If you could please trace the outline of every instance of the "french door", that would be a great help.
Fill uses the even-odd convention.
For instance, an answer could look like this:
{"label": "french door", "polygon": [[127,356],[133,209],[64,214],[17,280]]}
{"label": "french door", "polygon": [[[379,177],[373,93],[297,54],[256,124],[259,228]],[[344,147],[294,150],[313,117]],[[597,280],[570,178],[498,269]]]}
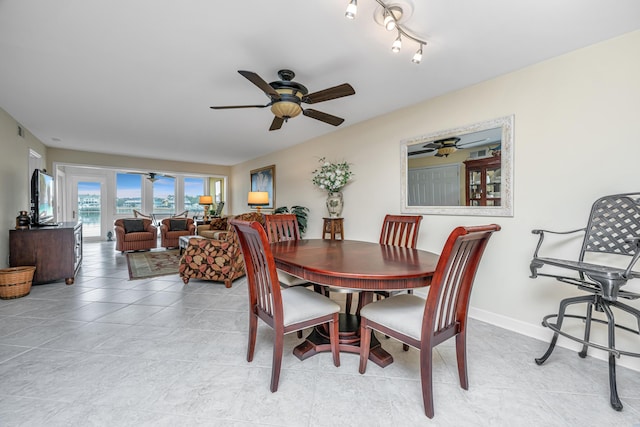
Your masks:
{"label": "french door", "polygon": [[84,240],[99,240],[103,238],[103,232],[106,227],[104,223],[105,219],[106,199],[105,191],[106,181],[103,177],[78,176],[74,176],[70,178],[71,184],[71,196],[69,201],[71,205],[70,209],[71,215],[73,221],[81,221],[83,225],[82,230]]}

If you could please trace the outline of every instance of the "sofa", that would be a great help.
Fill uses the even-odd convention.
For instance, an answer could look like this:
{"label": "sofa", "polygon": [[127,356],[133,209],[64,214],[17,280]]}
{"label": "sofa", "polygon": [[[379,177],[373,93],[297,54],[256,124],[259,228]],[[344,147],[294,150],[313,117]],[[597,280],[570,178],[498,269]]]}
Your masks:
{"label": "sofa", "polygon": [[224,239],[228,229],[228,217],[224,217],[220,218],[215,218],[211,219],[209,223],[197,226],[197,235],[207,238],[211,239],[220,240]]}
{"label": "sofa", "polygon": [[123,252],[128,251],[149,250],[157,247],[157,229],[150,219],[140,218],[128,218],[126,219],[118,219],[114,222],[114,226],[116,238],[116,250]]}
{"label": "sofa", "polygon": [[[185,284],[191,279],[197,279],[223,282],[226,288],[231,288],[233,281],[245,275],[244,263],[237,235],[230,224],[227,222],[225,231],[213,230],[218,232],[219,239],[209,238],[199,233],[200,237],[191,239],[179,263],[179,274]],[[257,221],[264,226],[265,221],[263,214],[256,212],[250,212],[230,217],[246,221]]]}
{"label": "sofa", "polygon": [[179,246],[179,238],[182,236],[195,235],[196,231],[196,227],[192,218],[183,218],[185,217],[178,218],[173,217],[169,218],[166,218],[161,221],[160,229],[161,241],[161,246],[165,248],[174,248]]}

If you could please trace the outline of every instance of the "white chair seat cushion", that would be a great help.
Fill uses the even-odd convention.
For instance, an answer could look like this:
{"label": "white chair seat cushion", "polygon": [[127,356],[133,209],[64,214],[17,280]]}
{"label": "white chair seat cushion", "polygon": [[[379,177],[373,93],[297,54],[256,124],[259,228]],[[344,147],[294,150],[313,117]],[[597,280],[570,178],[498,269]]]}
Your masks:
{"label": "white chair seat cushion", "polygon": [[281,290],[283,308],[284,326],[302,322],[334,313],[339,312],[340,308],[339,304],[320,294],[303,287],[294,287],[290,288],[285,288]]}
{"label": "white chair seat cushion", "polygon": [[308,281],[280,270],[277,270],[278,279],[281,284],[286,287],[297,286],[305,284],[308,284]]}
{"label": "white chair seat cushion", "polygon": [[360,312],[361,316],[395,331],[418,340],[421,340],[421,333],[423,316],[425,308],[425,299],[411,294],[402,294],[365,305]]}

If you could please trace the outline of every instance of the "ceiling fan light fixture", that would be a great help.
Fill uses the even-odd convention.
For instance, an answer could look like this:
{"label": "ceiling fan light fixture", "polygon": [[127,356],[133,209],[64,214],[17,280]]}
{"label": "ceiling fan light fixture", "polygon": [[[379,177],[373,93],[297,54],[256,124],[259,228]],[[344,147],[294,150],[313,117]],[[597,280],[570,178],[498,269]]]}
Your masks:
{"label": "ceiling fan light fixture", "polygon": [[437,152],[438,155],[447,157],[449,155],[457,151],[457,148],[454,146],[446,146],[438,149]]}
{"label": "ceiling fan light fixture", "polygon": [[357,0],[351,0],[345,11],[345,17],[352,20],[355,19],[357,12]]}
{"label": "ceiling fan light fixture", "polygon": [[271,106],[271,110],[274,115],[280,118],[286,119],[295,117],[299,115],[302,111],[301,107],[297,103],[289,101],[280,101],[275,103]]}
{"label": "ceiling fan light fixture", "polygon": [[282,99],[272,104],[271,110],[274,115],[280,118],[286,119],[296,117],[302,112],[302,108],[300,106],[300,101],[303,95],[300,91],[290,88],[280,88],[276,90]]}
{"label": "ceiling fan light fixture", "polygon": [[392,52],[397,53],[399,53],[401,49],[402,45],[401,35],[399,33],[398,36],[393,43],[391,48]]}

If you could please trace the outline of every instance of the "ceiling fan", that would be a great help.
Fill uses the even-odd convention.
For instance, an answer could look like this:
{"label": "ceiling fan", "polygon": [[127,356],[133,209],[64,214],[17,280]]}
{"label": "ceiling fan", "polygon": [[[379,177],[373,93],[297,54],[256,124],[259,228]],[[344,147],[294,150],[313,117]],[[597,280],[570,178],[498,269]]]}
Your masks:
{"label": "ceiling fan", "polygon": [[458,144],[461,138],[457,137],[449,137],[434,141],[423,146],[424,149],[422,150],[413,151],[408,153],[409,156],[423,154],[432,152],[436,151],[435,157],[446,157],[461,148],[467,145],[473,144],[484,140],[471,141],[464,144]]}
{"label": "ceiling fan", "polygon": [[263,105],[210,106],[215,109],[261,108],[270,107],[272,112],[275,116],[269,129],[270,131],[280,129],[285,122],[301,113],[305,116],[313,118],[338,127],[345,119],[312,109],[303,109],[300,103],[313,104],[347,96],[354,95],[355,91],[351,85],[346,83],[309,94],[306,87],[294,81],[295,73],[290,70],[284,69],[277,72],[281,80],[268,83],[257,74],[250,71],[237,70],[239,73],[264,92],[271,102]]}
{"label": "ceiling fan", "polygon": [[161,177],[176,178],[172,176],[165,174],[153,172],[143,173],[145,172],[131,172],[129,173],[138,174],[144,176],[151,182],[153,183],[160,179]]}

